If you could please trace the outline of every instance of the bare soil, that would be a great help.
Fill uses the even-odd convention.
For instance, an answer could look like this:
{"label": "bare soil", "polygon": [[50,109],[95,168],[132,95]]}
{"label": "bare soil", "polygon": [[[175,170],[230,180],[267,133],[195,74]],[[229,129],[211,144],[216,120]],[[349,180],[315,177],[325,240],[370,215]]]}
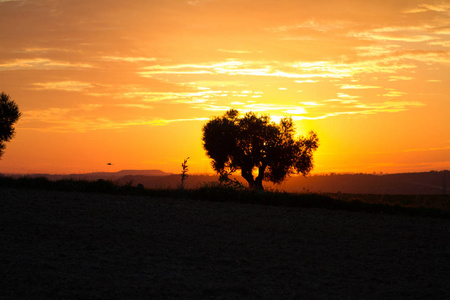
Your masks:
{"label": "bare soil", "polygon": [[247,299],[450,299],[450,221],[443,219],[311,209],[274,207],[270,206],[112,195],[73,193],[0,188],[0,299],[11,299]]}

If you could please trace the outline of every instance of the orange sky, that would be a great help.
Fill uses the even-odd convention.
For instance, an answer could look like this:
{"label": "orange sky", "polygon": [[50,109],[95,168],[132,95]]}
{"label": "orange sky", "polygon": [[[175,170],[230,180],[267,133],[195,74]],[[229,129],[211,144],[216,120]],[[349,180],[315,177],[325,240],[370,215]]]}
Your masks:
{"label": "orange sky", "polygon": [[213,171],[201,145],[201,128],[211,116],[221,115],[229,108],[270,114],[275,121],[284,116],[293,116],[300,134],[314,129],[322,142],[315,156],[316,166],[314,172],[400,172],[450,169],[450,44],[450,3],[446,1],[355,0],[317,1],[258,0],[173,0],[167,1],[125,0],[0,0],[0,88],[17,102],[23,115],[16,127],[16,137],[8,144],[0,163],[0,173],[73,173],[130,169],[159,169],[169,172],[180,172],[183,159],[189,156],[190,173],[204,173]]}

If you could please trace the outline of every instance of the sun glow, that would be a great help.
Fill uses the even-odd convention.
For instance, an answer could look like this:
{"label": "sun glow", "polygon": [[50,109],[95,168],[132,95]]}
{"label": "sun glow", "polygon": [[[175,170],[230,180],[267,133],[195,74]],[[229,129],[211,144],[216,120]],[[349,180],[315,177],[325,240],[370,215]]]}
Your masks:
{"label": "sun glow", "polygon": [[[418,5],[401,1],[328,1],[326,6],[308,1],[287,1],[252,3],[248,0],[230,3],[226,1],[132,1],[116,1],[114,6],[105,6],[103,2],[82,0],[77,7],[45,1],[38,2],[18,0],[0,2],[2,16],[0,31],[8,42],[0,47],[0,87],[17,102],[23,114],[17,125],[17,136],[9,143],[0,163],[1,172],[45,172],[112,171],[122,169],[161,169],[168,172],[179,172],[180,161],[189,155],[191,172],[212,172],[201,144],[201,126],[211,118],[233,108],[243,113],[251,111],[270,115],[275,122],[288,115],[294,120],[299,135],[311,130],[317,131],[321,144],[315,156],[316,172],[398,172],[450,168],[450,125],[448,121],[450,84],[448,75],[450,71],[450,6],[439,1],[427,0]],[[106,167],[105,158],[115,164]],[[419,151],[404,153],[409,149],[424,149]]]}

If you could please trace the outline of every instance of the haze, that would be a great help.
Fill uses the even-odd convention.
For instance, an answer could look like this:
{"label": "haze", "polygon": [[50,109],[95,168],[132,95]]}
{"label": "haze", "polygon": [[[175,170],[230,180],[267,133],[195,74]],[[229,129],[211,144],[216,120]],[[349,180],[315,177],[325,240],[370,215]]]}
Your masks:
{"label": "haze", "polygon": [[299,135],[315,129],[322,143],[315,155],[315,172],[407,172],[450,169],[450,100],[450,5],[448,1],[404,1],[394,0],[372,1],[326,1],[174,0],[168,1],[0,0],[0,88],[17,102],[23,114],[16,127],[16,137],[8,144],[0,163],[0,172],[7,173],[79,173],[136,169],[159,169],[169,172],[180,172],[183,159],[189,156],[189,168],[192,173],[213,172],[201,144],[201,129],[210,117],[221,115],[230,108],[268,114],[276,121],[290,115],[295,121]]}

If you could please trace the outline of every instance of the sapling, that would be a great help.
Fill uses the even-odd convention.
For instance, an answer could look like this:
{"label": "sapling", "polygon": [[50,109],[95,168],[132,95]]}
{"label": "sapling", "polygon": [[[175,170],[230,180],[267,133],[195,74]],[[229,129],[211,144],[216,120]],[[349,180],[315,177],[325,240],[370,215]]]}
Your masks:
{"label": "sapling", "polygon": [[187,157],[181,165],[182,166],[181,179],[181,184],[180,188],[183,189],[184,189],[184,185],[185,181],[188,177],[187,171],[188,173],[188,167],[187,162],[190,157]]}

